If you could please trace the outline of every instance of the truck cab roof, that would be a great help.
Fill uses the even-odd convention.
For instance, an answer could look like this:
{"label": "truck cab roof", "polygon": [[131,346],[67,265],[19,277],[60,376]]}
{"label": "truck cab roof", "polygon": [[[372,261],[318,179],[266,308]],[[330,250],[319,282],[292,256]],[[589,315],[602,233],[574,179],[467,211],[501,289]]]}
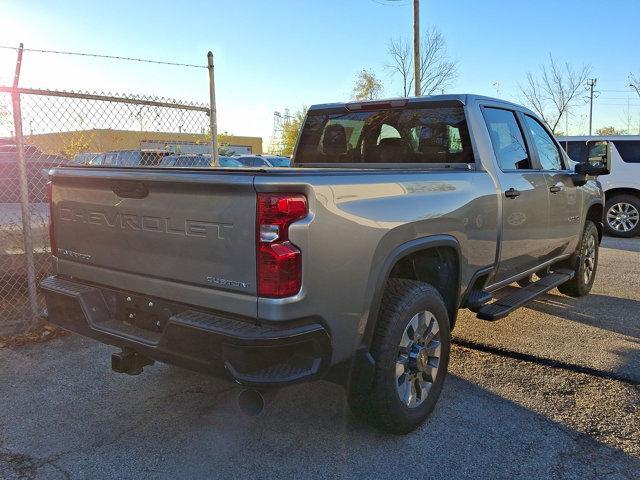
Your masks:
{"label": "truck cab roof", "polygon": [[466,105],[474,101],[489,101],[493,103],[500,103],[513,108],[523,109],[523,107],[514,103],[505,100],[492,97],[475,94],[448,94],[444,95],[427,95],[415,97],[397,97],[393,98],[346,102],[341,102],[311,105],[309,111],[331,110],[344,108],[350,110],[358,110],[372,108],[391,108],[435,102],[449,103],[454,102],[462,105]]}

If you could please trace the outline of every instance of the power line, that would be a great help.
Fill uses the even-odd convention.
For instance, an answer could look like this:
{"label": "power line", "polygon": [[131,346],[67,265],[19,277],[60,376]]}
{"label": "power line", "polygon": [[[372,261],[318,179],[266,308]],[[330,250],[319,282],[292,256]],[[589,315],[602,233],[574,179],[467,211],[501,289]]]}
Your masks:
{"label": "power line", "polygon": [[371,0],[371,1],[380,5],[388,6],[392,6],[396,7],[400,6],[404,6],[408,5],[410,0],[385,0],[387,1],[381,0]]}
{"label": "power line", "polygon": [[630,104],[624,103],[603,103],[599,102],[598,105],[609,106],[623,106],[640,107],[640,104],[634,103],[628,103]]}
{"label": "power line", "polygon": [[[200,65],[153,60],[139,58],[118,56],[98,54],[80,52],[64,51],[50,50],[40,49],[24,48],[23,51],[27,51],[41,53],[46,53],[76,56],[111,59],[116,60],[121,60],[138,62],[164,65],[188,67],[193,68],[208,68],[204,65]],[[18,50],[18,47],[0,45],[0,49]]]}

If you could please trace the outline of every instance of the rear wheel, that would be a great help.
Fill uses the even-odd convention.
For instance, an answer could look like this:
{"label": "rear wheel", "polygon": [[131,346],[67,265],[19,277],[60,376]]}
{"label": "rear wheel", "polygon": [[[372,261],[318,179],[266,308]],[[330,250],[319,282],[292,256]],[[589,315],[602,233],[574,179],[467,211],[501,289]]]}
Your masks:
{"label": "rear wheel", "polygon": [[606,202],[605,209],[605,226],[607,234],[619,237],[632,237],[640,234],[640,198],[633,195],[615,195]]}
{"label": "rear wheel", "polygon": [[402,434],[412,431],[425,421],[435,406],[441,391],[448,367],[450,344],[450,328],[447,310],[438,291],[428,284],[409,280],[392,279],[388,282],[371,349],[376,365],[372,387],[365,394],[350,398],[351,407],[359,414],[365,413],[368,419],[377,427],[386,432]]}
{"label": "rear wheel", "polygon": [[597,227],[592,221],[587,221],[585,227],[576,255],[572,262],[575,273],[572,279],[558,286],[560,292],[573,297],[580,297],[588,294],[592,288],[596,273],[598,260],[599,238]]}

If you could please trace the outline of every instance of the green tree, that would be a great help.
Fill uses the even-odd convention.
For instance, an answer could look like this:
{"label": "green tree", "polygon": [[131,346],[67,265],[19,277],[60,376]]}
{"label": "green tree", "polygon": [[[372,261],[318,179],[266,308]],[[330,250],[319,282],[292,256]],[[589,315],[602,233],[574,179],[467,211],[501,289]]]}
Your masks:
{"label": "green tree", "polygon": [[597,135],[619,135],[623,132],[621,132],[615,129],[615,127],[611,126],[605,126],[607,127],[602,127],[596,130],[595,133]]}
{"label": "green tree", "polygon": [[73,133],[68,140],[64,141],[61,153],[66,158],[71,160],[78,154],[96,150],[92,147],[95,136],[94,132],[78,131]]}
{"label": "green tree", "polygon": [[[234,153],[230,148],[230,137],[233,135],[226,131],[217,134],[218,146],[218,154],[224,156],[230,156]],[[201,143],[209,144],[211,141],[211,132],[207,132],[202,136],[194,136],[196,144],[203,144]]]}
{"label": "green tree", "polygon": [[308,108],[309,107],[303,106],[302,108],[293,113],[293,115],[284,121],[282,131],[282,148],[280,153],[281,155],[290,156],[293,152],[296,143],[300,128],[302,127]]}
{"label": "green tree", "polygon": [[352,96],[356,100],[372,100],[380,97],[383,90],[383,86],[381,82],[371,70],[363,69],[357,74]]}

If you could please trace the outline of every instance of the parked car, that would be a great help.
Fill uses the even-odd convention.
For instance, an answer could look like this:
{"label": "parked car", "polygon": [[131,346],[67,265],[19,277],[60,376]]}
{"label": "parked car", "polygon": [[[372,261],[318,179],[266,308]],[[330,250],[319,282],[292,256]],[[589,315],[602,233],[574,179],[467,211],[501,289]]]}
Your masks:
{"label": "parked car", "polygon": [[175,167],[186,168],[190,167],[195,168],[211,167],[211,159],[210,155],[184,155],[174,154],[163,157],[159,165],[161,167]]}
{"label": "parked car", "polygon": [[[459,308],[469,308],[483,320],[497,320],[555,287],[574,298],[588,294],[595,280],[605,195],[594,176],[607,173],[607,156],[600,166],[582,162],[570,169],[570,160],[541,120],[528,109],[501,100],[471,95],[450,95],[311,106],[300,134],[291,169],[264,170],[261,164],[230,173],[215,169],[184,172],[179,178],[151,169],[54,169],[52,177],[55,274],[42,282],[50,322],[123,349],[111,358],[114,370],[135,375],[155,359],[210,374],[223,375],[247,387],[241,398],[259,403],[268,389],[324,378],[345,385],[351,407],[385,431],[406,433],[420,425],[434,408],[447,373],[451,336]],[[521,289],[504,292],[492,303],[493,294],[518,280]]]}
{"label": "parked car", "polygon": [[277,167],[291,167],[291,159],[288,157],[276,155],[262,155],[261,157],[267,160],[272,166]]}
{"label": "parked car", "polygon": [[95,164],[94,161],[99,154],[100,153],[95,153],[85,152],[81,153],[77,153],[71,161],[72,164],[89,165]]}
{"label": "parked car", "polygon": [[114,151],[106,152],[102,161],[102,166],[134,167],[145,166],[158,166],[164,157],[172,154],[172,152],[160,150],[123,150],[119,151]]}
{"label": "parked car", "polygon": [[620,237],[632,237],[640,235],[640,135],[635,136],[580,136],[562,137],[558,139],[567,152],[571,159],[577,162],[599,163],[606,154],[610,160],[610,174],[601,179],[606,200],[605,211],[605,229],[607,234]]}
{"label": "parked car", "polygon": [[273,166],[265,157],[257,155],[241,155],[239,156],[234,156],[233,158],[241,163],[244,167],[271,167]]}
{"label": "parked car", "polygon": [[106,154],[105,153],[101,153],[99,154],[98,154],[89,161],[88,165],[95,166],[100,166],[104,164]]}
{"label": "parked car", "polygon": [[243,168],[244,164],[237,159],[238,158],[227,156],[221,156],[220,155],[219,160],[220,167],[235,168]]}
{"label": "parked car", "polygon": [[[159,166],[162,167],[203,168],[207,168],[211,167],[211,157],[208,153],[201,155],[170,155],[163,158]],[[245,166],[233,157],[223,156],[219,156],[219,167],[241,168]]]}

